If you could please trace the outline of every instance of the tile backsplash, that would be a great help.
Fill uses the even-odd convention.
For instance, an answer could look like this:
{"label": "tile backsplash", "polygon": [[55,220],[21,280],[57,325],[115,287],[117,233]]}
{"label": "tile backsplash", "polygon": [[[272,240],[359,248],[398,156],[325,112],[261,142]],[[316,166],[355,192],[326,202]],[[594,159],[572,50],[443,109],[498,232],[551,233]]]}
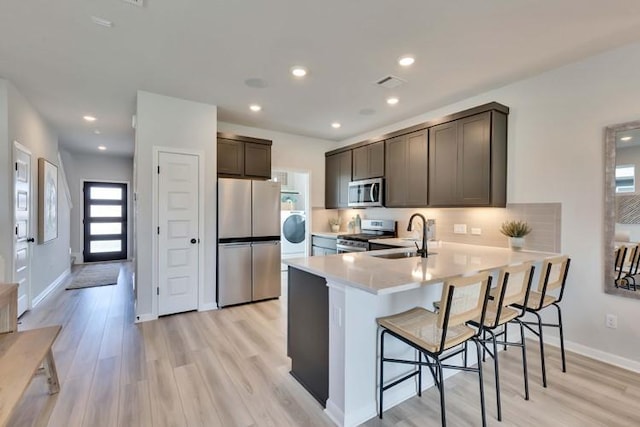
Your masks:
{"label": "tile backsplash", "polygon": [[[314,209],[313,214],[313,223],[317,231],[329,231],[328,221],[329,217],[341,216],[341,231],[346,232],[348,222],[358,213],[362,218],[375,219],[392,219],[398,221],[398,236],[403,237],[412,234],[406,231],[409,218],[413,213],[418,212],[429,218],[436,219],[436,239],[452,242],[501,247],[509,247],[508,238],[500,233],[499,229],[502,223],[507,220],[520,220],[525,221],[531,226],[532,231],[525,239],[524,249],[552,252],[561,252],[561,203],[519,203],[508,204],[506,208],[457,208],[435,209],[395,209],[379,208],[334,210]],[[457,234],[453,232],[455,224],[464,224],[467,228],[467,234]],[[481,235],[472,235],[472,229],[480,229]]]}

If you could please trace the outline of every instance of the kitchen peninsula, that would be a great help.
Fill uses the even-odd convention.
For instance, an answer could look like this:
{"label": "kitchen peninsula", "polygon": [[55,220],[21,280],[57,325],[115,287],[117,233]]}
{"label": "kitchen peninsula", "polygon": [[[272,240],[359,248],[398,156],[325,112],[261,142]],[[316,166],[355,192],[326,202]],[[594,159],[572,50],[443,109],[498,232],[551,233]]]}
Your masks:
{"label": "kitchen peninsula", "polygon": [[[393,314],[418,306],[430,308],[433,302],[440,299],[443,280],[479,271],[491,271],[495,274],[503,266],[530,261],[537,265],[544,259],[558,254],[451,243],[441,243],[429,246],[430,257],[407,256],[407,248],[292,259],[285,261],[289,266],[288,354],[292,360],[292,374],[317,400],[326,405],[326,412],[339,426],[352,426],[360,424],[376,415],[377,363],[377,317]],[[387,392],[386,407],[391,407],[415,394],[415,383],[407,382]],[[389,351],[395,357],[412,357],[412,352],[404,346],[388,345]],[[385,371],[385,378],[389,379],[407,372],[407,367],[399,366]],[[425,370],[423,380],[423,388],[429,388],[434,382]],[[469,363],[475,363],[474,352],[470,352]],[[537,268],[535,282],[540,273]]]}

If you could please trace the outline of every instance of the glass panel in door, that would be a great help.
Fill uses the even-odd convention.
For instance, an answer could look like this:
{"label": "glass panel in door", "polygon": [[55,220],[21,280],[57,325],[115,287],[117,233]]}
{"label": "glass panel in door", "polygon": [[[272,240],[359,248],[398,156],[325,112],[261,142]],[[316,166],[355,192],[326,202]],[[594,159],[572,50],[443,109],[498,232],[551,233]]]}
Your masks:
{"label": "glass panel in door", "polygon": [[118,183],[92,182],[84,182],[84,261],[89,262],[118,260],[127,258],[127,185]]}

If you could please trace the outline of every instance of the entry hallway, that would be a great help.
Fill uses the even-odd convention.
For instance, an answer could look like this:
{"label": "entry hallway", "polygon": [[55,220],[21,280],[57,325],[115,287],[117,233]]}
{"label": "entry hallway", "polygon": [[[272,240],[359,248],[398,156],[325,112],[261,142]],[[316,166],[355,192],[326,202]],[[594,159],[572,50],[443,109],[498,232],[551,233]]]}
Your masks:
{"label": "entry hallway", "polygon": [[[273,426],[333,426],[320,407],[289,374],[289,361],[286,355],[286,296],[278,300],[208,312],[177,315],[135,325],[129,269],[124,264],[117,285],[68,291],[62,286],[50,297],[22,318],[21,330],[60,323],[63,329],[54,347],[61,385],[60,394],[49,397],[43,375],[35,378],[13,416],[10,426]],[[539,357],[531,341],[529,354],[531,401],[524,402],[519,352],[512,349],[501,355],[504,422],[496,421],[492,363],[485,363],[487,407],[489,425],[514,426],[640,426],[640,376],[568,352],[568,373],[560,373],[559,352],[549,346],[548,368],[549,388],[543,389],[540,384]],[[476,375],[460,374],[446,382],[448,418],[451,426],[479,425],[480,417]],[[386,412],[384,420],[372,419],[365,426],[439,426],[438,392],[433,389]]]}

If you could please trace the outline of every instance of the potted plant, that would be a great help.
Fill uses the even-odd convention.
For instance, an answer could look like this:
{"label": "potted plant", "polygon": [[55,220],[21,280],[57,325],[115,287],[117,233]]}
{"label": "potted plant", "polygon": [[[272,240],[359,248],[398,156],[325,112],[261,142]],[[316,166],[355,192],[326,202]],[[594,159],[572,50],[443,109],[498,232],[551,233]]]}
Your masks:
{"label": "potted plant", "polygon": [[501,225],[500,232],[505,236],[509,237],[510,243],[510,247],[514,250],[521,250],[524,245],[524,237],[532,231],[530,226],[525,221],[521,221],[509,220],[511,221],[506,221]]}
{"label": "potted plant", "polygon": [[340,226],[340,219],[339,217],[337,218],[331,218],[330,217],[329,222],[331,229],[332,232],[339,232]]}

